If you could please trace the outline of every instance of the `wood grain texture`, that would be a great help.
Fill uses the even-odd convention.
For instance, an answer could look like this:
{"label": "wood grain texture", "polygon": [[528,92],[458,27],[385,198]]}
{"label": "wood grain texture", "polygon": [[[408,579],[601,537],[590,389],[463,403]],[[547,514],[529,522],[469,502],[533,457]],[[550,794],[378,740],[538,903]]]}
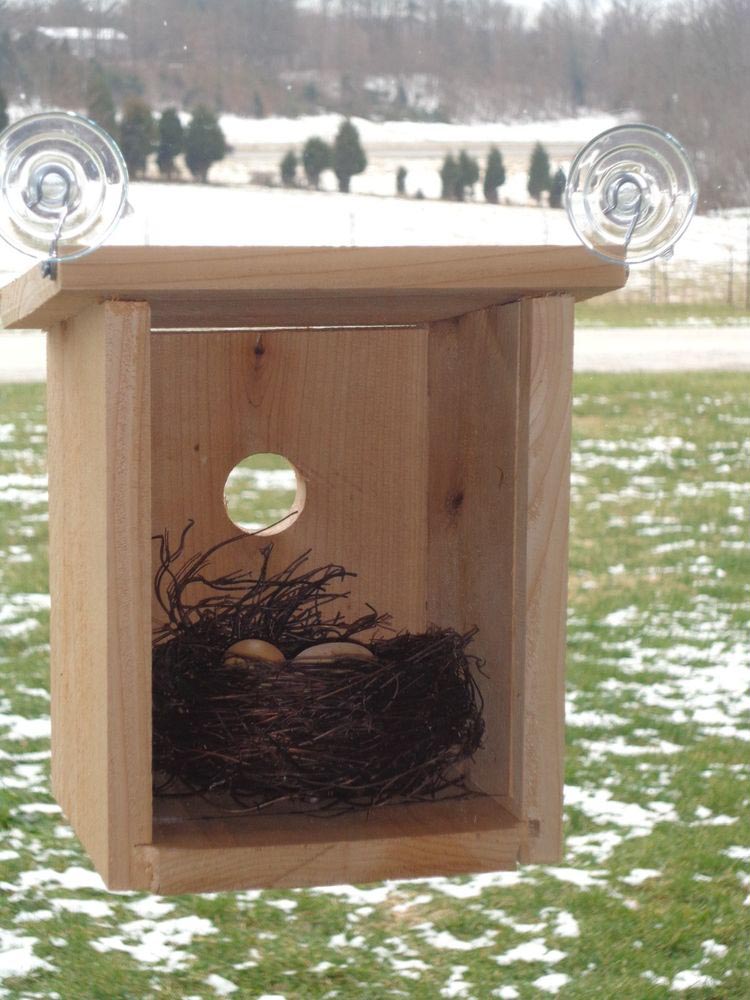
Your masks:
{"label": "wood grain texture", "polygon": [[541,863],[558,861],[562,854],[562,817],[564,770],[564,702],[567,590],[574,305],[570,297],[526,301],[522,305],[522,338],[527,394],[520,409],[526,424],[528,464],[528,517],[525,582],[527,602],[524,711],[524,816],[529,820],[530,837],[522,852],[523,861]]}
{"label": "wood grain texture", "polygon": [[484,673],[476,675],[484,699],[485,744],[468,772],[473,786],[485,793],[521,801],[521,756],[525,594],[519,594],[515,581],[522,579],[525,551],[525,455],[518,445],[518,415],[520,394],[521,306],[513,304],[463,315],[459,320],[432,325],[430,332],[429,393],[430,460],[428,502],[428,620],[451,625],[462,631],[479,628],[472,648],[485,662]]}
{"label": "wood grain texture", "polygon": [[[380,807],[368,813],[349,813],[335,819],[299,816],[253,816],[228,820],[190,818],[156,824],[153,846],[142,848],[143,861],[150,869],[152,891],[166,894],[262,887],[293,887],[342,883],[361,883],[390,878],[404,878],[514,869],[523,835],[522,824],[488,796],[416,805]],[[192,807],[185,805],[186,816]]]}
{"label": "wood grain texture", "polygon": [[153,454],[153,534],[167,530],[175,537],[192,517],[196,523],[189,540],[189,552],[201,551],[239,532],[227,515],[224,500],[225,481],[236,464],[254,453],[279,453],[290,461],[305,482],[306,506],[294,524],[271,538],[250,536],[216,554],[209,569],[212,576],[258,563],[258,550],[273,540],[272,566],[280,569],[311,548],[310,567],[335,562],[359,575],[345,585],[352,595],[339,606],[346,615],[365,614],[367,602],[393,615],[396,627],[421,630],[425,625],[426,449],[427,336],[423,328],[398,331],[276,331],[259,335],[249,332],[157,335],[152,338]]}
{"label": "wood grain texture", "polygon": [[65,327],[51,330],[48,340],[48,388],[50,531],[52,776],[55,793],[66,815],[110,888],[138,886],[145,878],[132,847],[151,836],[150,619],[149,372],[148,361],[149,309],[144,304],[109,304],[90,308]]}
{"label": "wood grain texture", "polygon": [[581,299],[623,286],[627,273],[624,266],[603,261],[582,247],[450,247],[252,247],[103,247],[83,259],[60,265],[57,280],[42,278],[38,265],[0,292],[0,315],[5,328],[47,328],[76,314],[87,304],[112,299],[147,301],[151,304],[153,328],[381,324],[411,324],[454,317],[468,311],[526,296],[565,292]]}

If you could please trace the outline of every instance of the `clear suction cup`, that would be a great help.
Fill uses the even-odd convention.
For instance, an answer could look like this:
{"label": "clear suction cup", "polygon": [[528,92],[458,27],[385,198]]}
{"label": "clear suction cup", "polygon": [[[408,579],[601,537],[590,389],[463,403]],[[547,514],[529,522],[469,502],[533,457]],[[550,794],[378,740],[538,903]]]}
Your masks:
{"label": "clear suction cup", "polygon": [[92,251],[108,237],[126,208],[128,180],[125,162],[115,141],[92,121],[70,113],[53,112],[32,115],[8,127],[0,136],[0,236],[14,248],[41,261],[53,271],[56,262],[76,259]]}
{"label": "clear suction cup", "polygon": [[698,188],[692,165],[684,149],[672,136],[653,126],[642,124],[616,126],[598,135],[578,153],[571,167],[565,194],[568,217],[582,243],[606,259],[626,263],[640,263],[661,256],[670,256],[673,248],[688,226],[695,212]]}

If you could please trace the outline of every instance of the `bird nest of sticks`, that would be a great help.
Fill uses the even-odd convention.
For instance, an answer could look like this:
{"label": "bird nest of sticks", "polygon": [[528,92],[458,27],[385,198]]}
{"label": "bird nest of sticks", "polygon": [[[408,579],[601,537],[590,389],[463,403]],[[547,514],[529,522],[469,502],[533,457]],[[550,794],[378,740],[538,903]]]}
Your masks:
{"label": "bird nest of sticks", "polygon": [[[153,759],[155,796],[200,796],[221,812],[240,812],[275,807],[320,812],[368,808],[387,803],[423,801],[445,794],[466,795],[461,765],[474,756],[483,739],[482,699],[473,673],[483,665],[469,650],[474,633],[434,627],[422,634],[393,633],[388,618],[373,610],[349,623],[334,606],[347,595],[346,580],[355,575],[337,564],[308,569],[309,551],[281,571],[271,572],[271,544],[259,551],[258,566],[211,579],[208,572],[213,554],[247,535],[238,535],[188,559],[185,546],[191,521],[173,549],[167,532],[157,538],[160,556],[153,586],[165,619],[153,631]],[[280,651],[275,662],[253,655],[226,655],[231,647],[249,637]],[[309,660],[303,652],[322,643],[347,643],[337,656]]]}

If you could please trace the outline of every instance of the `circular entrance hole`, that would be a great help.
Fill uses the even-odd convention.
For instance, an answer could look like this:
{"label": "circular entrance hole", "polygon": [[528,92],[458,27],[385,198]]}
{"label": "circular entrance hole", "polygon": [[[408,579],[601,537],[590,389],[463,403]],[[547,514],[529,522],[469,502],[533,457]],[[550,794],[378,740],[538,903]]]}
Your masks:
{"label": "circular entrance hole", "polygon": [[304,483],[298,472],[285,457],[273,453],[257,453],[238,463],[227,478],[224,491],[225,506],[230,520],[243,531],[263,535],[272,535],[287,529],[294,523],[304,507],[305,495]]}

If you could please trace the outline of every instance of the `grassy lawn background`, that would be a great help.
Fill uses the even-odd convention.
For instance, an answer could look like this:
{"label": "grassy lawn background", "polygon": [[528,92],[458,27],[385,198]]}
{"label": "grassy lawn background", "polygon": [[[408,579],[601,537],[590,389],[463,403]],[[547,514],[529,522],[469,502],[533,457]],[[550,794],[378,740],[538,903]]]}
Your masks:
{"label": "grassy lawn background", "polygon": [[[163,898],[105,891],[50,797],[48,782],[48,628],[44,388],[0,385],[0,960],[0,997],[107,1000],[151,998],[375,998],[602,998],[641,1000],[676,996],[745,1000],[750,994],[750,530],[750,419],[746,375],[578,376],[576,377],[568,667],[567,854],[562,865],[473,877],[305,891],[257,892]],[[271,497],[264,512],[247,477],[237,486],[249,520],[275,517],[284,504],[283,492]]]}

